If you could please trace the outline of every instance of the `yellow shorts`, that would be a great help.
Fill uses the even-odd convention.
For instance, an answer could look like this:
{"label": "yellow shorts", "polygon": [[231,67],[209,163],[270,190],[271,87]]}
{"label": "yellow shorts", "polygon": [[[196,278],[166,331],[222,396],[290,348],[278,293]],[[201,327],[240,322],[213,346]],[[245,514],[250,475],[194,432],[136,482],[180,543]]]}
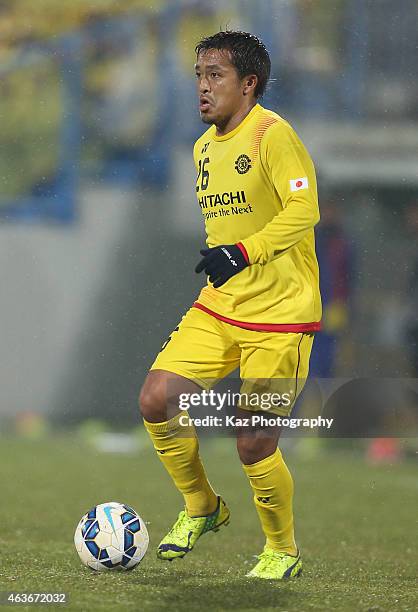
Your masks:
{"label": "yellow shorts", "polygon": [[[151,370],[159,369],[171,372],[191,380],[204,389],[209,389],[239,367],[242,384],[240,392],[248,399],[251,393],[264,393],[271,394],[271,399],[264,395],[265,401],[262,405],[248,401],[240,404],[241,408],[255,411],[264,410],[282,416],[289,416],[297,397],[302,390],[308,375],[310,356],[314,333],[292,333],[256,331],[244,329],[224,322],[196,308],[192,307],[183,317],[179,325],[164,344],[151,367]],[[289,393],[289,400],[278,401],[277,394],[281,395]]]}

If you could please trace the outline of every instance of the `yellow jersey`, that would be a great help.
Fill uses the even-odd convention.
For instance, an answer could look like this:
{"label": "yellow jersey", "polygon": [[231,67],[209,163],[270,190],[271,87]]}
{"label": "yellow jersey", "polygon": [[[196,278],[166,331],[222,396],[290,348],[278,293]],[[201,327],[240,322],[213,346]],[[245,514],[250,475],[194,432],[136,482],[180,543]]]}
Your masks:
{"label": "yellow jersey", "polygon": [[247,329],[290,332],[310,332],[320,329],[321,305],[319,286],[319,271],[315,251],[314,226],[319,220],[319,213],[315,169],[311,158],[302,142],[290,124],[277,114],[256,104],[236,128],[223,136],[217,136],[214,124],[195,143],[193,154],[197,172],[196,191],[198,202],[204,218],[208,247],[237,243],[250,265],[230,279],[218,289],[208,282],[193,305],[224,321]]}

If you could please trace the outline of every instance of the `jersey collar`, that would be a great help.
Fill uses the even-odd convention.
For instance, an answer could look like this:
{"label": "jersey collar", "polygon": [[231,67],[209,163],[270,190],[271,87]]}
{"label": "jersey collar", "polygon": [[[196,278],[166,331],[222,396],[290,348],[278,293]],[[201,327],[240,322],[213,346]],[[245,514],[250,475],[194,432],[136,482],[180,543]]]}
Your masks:
{"label": "jersey collar", "polygon": [[[250,120],[258,111],[262,109],[261,105],[257,103],[246,116],[236,128],[226,134],[222,136],[217,136],[215,131],[213,136],[213,140],[219,142],[227,140],[231,138],[237,134]],[[215,129],[216,130],[216,126]]]}

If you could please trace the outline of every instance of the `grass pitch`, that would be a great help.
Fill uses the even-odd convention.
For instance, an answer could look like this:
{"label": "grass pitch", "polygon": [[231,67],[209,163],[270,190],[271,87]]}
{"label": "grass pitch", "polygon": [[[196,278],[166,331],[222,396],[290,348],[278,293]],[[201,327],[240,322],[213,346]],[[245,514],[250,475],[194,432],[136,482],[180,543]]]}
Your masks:
{"label": "grass pitch", "polygon": [[[350,452],[335,452],[304,460],[289,451],[285,455],[296,482],[295,506],[297,538],[303,554],[304,572],[301,578],[284,583],[247,580],[245,574],[255,562],[254,555],[262,551],[263,541],[249,487],[236,456],[233,439],[204,444],[203,452],[209,476],[217,490],[223,494],[231,509],[231,524],[216,534],[209,533],[200,540],[195,550],[183,560],[171,563],[157,561],[154,549],[182,507],[181,498],[172,486],[158,459],[144,440],[144,451],[135,455],[113,455],[98,453],[70,436],[37,442],[4,438],[0,442],[1,521],[0,536],[0,591],[68,592],[70,602],[64,609],[85,611],[234,610],[331,611],[338,610],[375,612],[390,610],[414,611],[418,609],[417,586],[416,516],[418,485],[415,463],[409,462],[392,466],[368,466],[360,456]],[[98,502],[121,501],[134,506],[148,524],[150,548],[142,563],[134,571],[125,573],[94,573],[80,564],[71,539],[80,516]],[[19,606],[23,611],[35,606]]]}

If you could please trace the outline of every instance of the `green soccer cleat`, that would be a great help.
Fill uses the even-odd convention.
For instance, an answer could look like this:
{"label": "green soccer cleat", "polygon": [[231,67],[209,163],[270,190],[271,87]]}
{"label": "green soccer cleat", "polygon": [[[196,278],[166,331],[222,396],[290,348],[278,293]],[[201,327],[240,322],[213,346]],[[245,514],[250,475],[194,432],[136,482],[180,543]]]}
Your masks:
{"label": "green soccer cleat", "polygon": [[295,557],[283,552],[278,552],[266,546],[263,552],[258,557],[259,560],[255,567],[245,576],[255,578],[276,580],[280,580],[297,577],[302,573],[302,562],[299,551]]}
{"label": "green soccer cleat", "polygon": [[177,520],[169,532],[160,543],[157,550],[157,557],[161,559],[171,561],[176,558],[183,558],[186,554],[192,550],[197,540],[205,533],[211,531],[217,532],[221,525],[228,525],[230,516],[230,513],[224,501],[218,495],[218,504],[216,509],[212,514],[200,517],[189,517],[184,509],[180,512]]}

